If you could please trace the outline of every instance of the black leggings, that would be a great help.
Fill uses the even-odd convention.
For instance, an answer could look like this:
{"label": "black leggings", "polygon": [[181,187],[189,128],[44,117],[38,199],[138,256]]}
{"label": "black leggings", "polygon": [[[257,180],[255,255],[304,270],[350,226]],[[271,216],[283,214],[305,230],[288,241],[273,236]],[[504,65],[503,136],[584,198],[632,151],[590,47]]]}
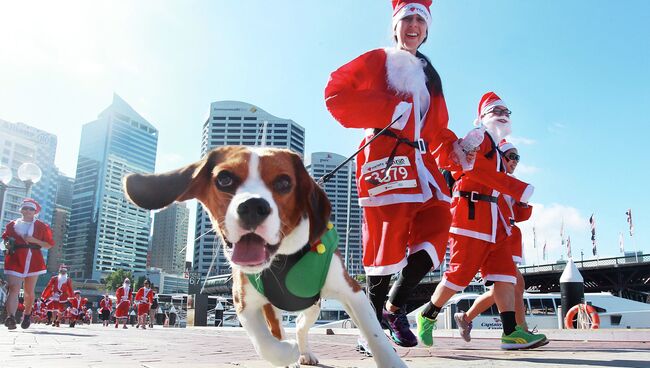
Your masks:
{"label": "black leggings", "polygon": [[[433,263],[428,253],[423,249],[407,257],[407,265],[402,270],[400,276],[391,289],[389,299],[390,303],[399,308],[403,308],[412,292],[426,274],[431,270]],[[383,275],[379,276],[367,276],[367,294],[370,301],[375,310],[378,320],[382,321],[382,313],[388,292],[390,284],[391,275]]]}

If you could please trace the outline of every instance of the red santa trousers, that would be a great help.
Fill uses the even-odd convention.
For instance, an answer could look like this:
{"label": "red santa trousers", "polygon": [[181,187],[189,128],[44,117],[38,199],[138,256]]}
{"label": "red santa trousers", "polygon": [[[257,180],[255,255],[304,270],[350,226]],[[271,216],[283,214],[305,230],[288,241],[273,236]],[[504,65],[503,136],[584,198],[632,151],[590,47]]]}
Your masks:
{"label": "red santa trousers", "polygon": [[451,222],[451,216],[448,202],[432,199],[424,203],[402,203],[373,207],[364,207],[363,232],[363,263],[367,275],[389,275],[400,271],[407,263],[406,249],[412,254],[420,250],[426,250],[433,262],[434,269],[439,266],[444,257],[448,241],[448,235]]}
{"label": "red santa trousers", "polygon": [[122,301],[117,304],[115,311],[115,317],[118,318],[128,318],[128,314],[130,306],[130,302],[128,300],[126,301]]}
{"label": "red santa trousers", "polygon": [[450,234],[450,242],[451,256],[449,268],[445,273],[441,283],[452,290],[461,291],[470,283],[479,270],[484,280],[496,282],[508,282],[516,285],[516,268],[512,258],[512,250],[503,229],[500,225],[497,234],[497,242],[493,243],[457,234]]}

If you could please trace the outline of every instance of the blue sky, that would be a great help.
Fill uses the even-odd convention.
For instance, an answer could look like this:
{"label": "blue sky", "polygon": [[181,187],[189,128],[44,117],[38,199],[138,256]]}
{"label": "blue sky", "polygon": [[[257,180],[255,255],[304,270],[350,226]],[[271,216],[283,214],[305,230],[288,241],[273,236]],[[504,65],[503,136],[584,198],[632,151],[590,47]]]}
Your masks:
{"label": "blue sky", "polygon": [[[0,0],[0,119],[29,124],[59,135],[57,164],[65,174],[74,175],[82,124],[92,121],[110,102],[115,91],[160,130],[157,169],[166,171],[199,158],[201,126],[214,100],[239,100],[252,103],[274,115],[295,120],[306,128],[306,152],[331,151],[347,156],[355,150],[362,132],[341,128],[324,108],[323,92],[329,73],[345,62],[370,49],[392,45],[390,23],[391,10],[389,0],[329,1],[206,1],[20,2]],[[536,186],[534,218],[523,226],[527,263],[541,262],[541,245],[546,241],[551,261],[560,257],[560,222],[572,240],[574,259],[584,250],[585,259],[592,258],[588,219],[595,212],[600,257],[618,256],[618,234],[623,231],[626,251],[636,248],[649,252],[650,196],[644,189],[650,167],[645,150],[650,102],[650,2],[642,0],[539,1],[499,0],[493,1],[435,0],[432,9],[433,21],[427,41],[421,48],[441,74],[450,115],[450,127],[461,137],[470,128],[480,96],[489,89],[497,92],[513,110],[513,137],[523,159],[516,175]],[[628,235],[625,211],[632,208],[635,227],[634,244]],[[537,229],[537,249],[532,249],[532,223]]]}

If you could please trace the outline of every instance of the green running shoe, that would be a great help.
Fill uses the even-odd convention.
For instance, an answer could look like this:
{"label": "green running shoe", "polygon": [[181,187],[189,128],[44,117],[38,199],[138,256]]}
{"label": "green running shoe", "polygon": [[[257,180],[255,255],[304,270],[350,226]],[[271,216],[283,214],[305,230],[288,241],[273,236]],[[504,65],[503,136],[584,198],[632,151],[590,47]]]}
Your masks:
{"label": "green running shoe", "polygon": [[541,346],[546,339],[546,337],[542,334],[533,334],[523,329],[519,326],[515,326],[515,331],[508,335],[502,334],[501,343],[501,349],[508,350],[514,350],[531,348]]}
{"label": "green running shoe", "polygon": [[417,333],[419,338],[424,345],[429,347],[433,345],[433,331],[436,326],[436,321],[426,317],[422,316],[421,312],[417,314]]}

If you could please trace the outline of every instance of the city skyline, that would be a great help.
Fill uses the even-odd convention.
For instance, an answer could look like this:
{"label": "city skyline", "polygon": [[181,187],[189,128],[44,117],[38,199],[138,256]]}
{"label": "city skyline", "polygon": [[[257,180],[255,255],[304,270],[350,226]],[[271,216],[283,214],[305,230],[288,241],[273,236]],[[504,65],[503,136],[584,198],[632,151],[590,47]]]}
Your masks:
{"label": "city skyline", "polygon": [[[333,152],[348,157],[364,134],[359,130],[344,129],[333,120],[323,105],[323,90],[330,72],[359,54],[373,48],[392,46],[389,1],[295,3],[291,1],[219,3],[198,0],[191,8],[171,1],[103,4],[78,3],[40,4],[37,12],[31,3],[4,2],[0,14],[0,32],[15,35],[0,40],[0,119],[26,123],[59,136],[56,164],[66,175],[74,172],[81,125],[94,117],[116,90],[148,119],[160,125],[160,150],[155,171],[164,171],[198,160],[206,105],[214,101],[240,100],[304,124],[306,156],[313,152]],[[643,157],[644,135],[640,134],[648,121],[644,106],[650,95],[649,49],[645,37],[650,3],[634,0],[625,3],[576,1],[568,3],[555,0],[539,3],[504,0],[493,2],[435,1],[431,8],[433,20],[427,41],[421,48],[440,73],[450,115],[450,128],[461,137],[472,126],[479,97],[489,89],[498,92],[513,112],[514,141],[523,157],[515,175],[535,185],[533,218],[522,225],[527,262],[542,263],[541,246],[547,241],[547,261],[567,257],[558,233],[563,219],[566,233],[571,236],[574,257],[584,250],[585,258],[594,258],[588,219],[593,212],[597,220],[596,238],[600,258],[619,255],[619,233],[623,233],[625,250],[649,251],[649,202],[637,183],[644,183]],[[636,231],[630,238],[625,212],[631,207]],[[251,26],[242,27],[234,14],[244,14]],[[532,224],[536,227],[537,247],[533,247]],[[611,186],[618,177],[624,189]]]}

